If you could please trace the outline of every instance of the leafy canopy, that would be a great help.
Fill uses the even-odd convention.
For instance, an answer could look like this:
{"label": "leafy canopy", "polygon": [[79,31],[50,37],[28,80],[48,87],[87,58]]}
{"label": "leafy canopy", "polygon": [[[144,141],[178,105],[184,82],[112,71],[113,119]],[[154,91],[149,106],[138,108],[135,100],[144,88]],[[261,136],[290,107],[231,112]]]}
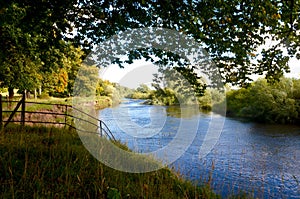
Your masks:
{"label": "leafy canopy", "polygon": [[[73,13],[75,27],[82,27],[78,32],[75,38],[79,41],[84,41],[87,46],[98,43],[122,31],[135,28],[148,27],[160,27],[173,29],[182,32],[191,36],[197,41],[203,45],[219,69],[225,81],[235,84],[243,84],[249,80],[251,74],[265,74],[269,80],[276,80],[285,72],[289,71],[288,61],[290,57],[296,56],[300,58],[299,48],[300,40],[299,20],[300,14],[300,0],[284,1],[273,0],[261,1],[220,0],[206,1],[196,1],[188,0],[174,1],[166,0],[146,1],[142,0],[138,1],[102,1],[90,0],[88,1],[80,1],[77,11]],[[128,53],[128,59],[126,62],[130,63],[134,59],[144,58],[149,59],[149,54],[153,54],[161,58],[168,53],[157,50],[149,49],[138,49]],[[269,47],[265,47],[259,55],[258,48],[265,43],[267,39],[271,39],[275,41],[276,45]],[[285,48],[289,54],[283,53]],[[117,58],[115,62],[121,62]],[[92,42],[87,42],[88,38]],[[168,63],[167,59],[164,63]]]}
{"label": "leafy canopy", "polygon": [[[94,46],[120,32],[136,28],[149,27],[161,27],[179,31],[192,37],[205,48],[221,73],[224,81],[242,85],[249,81],[251,74],[265,74],[270,81],[277,80],[285,72],[289,71],[288,62],[289,58],[295,56],[300,58],[299,48],[300,40],[299,20],[300,0],[294,0],[287,1],[271,0],[262,1],[220,0],[201,1],[185,0],[174,1],[168,0],[130,0],[126,1],[116,0],[68,0],[62,1],[40,0],[13,0],[0,2],[0,42],[2,47],[0,51],[1,72],[1,81],[14,87],[31,87],[40,81],[38,71],[53,67],[44,61],[48,52],[58,51],[63,52],[64,45],[62,41],[68,41],[76,47],[83,47],[88,54]],[[127,53],[128,59],[124,61],[117,58],[113,61],[121,65],[125,62],[130,63],[135,59],[145,58],[151,60],[151,55],[163,58],[161,64],[171,65],[172,61],[180,63],[180,58],[161,50],[150,48],[140,48]],[[258,48],[265,43],[268,38],[275,41],[275,45],[265,48],[259,53]],[[61,62],[60,53],[52,55],[56,64]],[[11,78],[21,72],[18,78]],[[285,48],[288,54],[283,53]]]}

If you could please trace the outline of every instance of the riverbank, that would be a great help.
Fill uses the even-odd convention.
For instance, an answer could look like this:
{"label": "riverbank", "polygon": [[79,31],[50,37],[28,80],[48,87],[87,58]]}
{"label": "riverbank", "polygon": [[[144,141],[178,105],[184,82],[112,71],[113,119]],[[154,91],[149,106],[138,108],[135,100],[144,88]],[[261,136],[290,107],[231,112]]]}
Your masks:
{"label": "riverbank", "polygon": [[106,166],[95,159],[84,147],[76,132],[64,129],[39,127],[26,127],[12,126],[0,132],[0,151],[1,155],[0,162],[0,198],[221,198],[213,193],[209,187],[201,187],[193,185],[192,183],[184,180],[175,173],[168,169],[163,169],[149,173],[139,174],[126,173],[117,171]]}

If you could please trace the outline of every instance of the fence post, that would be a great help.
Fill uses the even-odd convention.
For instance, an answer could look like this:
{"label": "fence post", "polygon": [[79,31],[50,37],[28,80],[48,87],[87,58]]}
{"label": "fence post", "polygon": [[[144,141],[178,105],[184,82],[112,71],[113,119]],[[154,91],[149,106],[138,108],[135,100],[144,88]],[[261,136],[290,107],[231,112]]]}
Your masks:
{"label": "fence post", "polygon": [[0,130],[2,130],[3,124],[2,111],[2,96],[0,93]]}
{"label": "fence post", "polygon": [[25,99],[26,95],[25,97],[26,93],[24,91],[22,98],[22,105],[21,110],[22,108],[21,113],[21,125],[24,126],[25,124]]}

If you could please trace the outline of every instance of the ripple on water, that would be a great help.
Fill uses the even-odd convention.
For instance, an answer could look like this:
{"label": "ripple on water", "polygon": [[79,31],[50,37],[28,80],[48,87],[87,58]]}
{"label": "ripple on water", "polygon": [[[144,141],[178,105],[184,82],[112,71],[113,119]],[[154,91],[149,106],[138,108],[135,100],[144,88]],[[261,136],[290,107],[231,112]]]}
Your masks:
{"label": "ripple on water", "polygon": [[[199,182],[208,181],[212,178],[211,184],[214,189],[225,197],[232,193],[237,193],[241,191],[245,191],[254,197],[263,198],[300,198],[300,188],[299,184],[300,178],[300,127],[289,125],[267,125],[245,122],[227,118],[226,119],[220,139],[213,149],[206,157],[199,159],[198,155],[210,122],[214,114],[199,114],[200,120],[199,127],[195,139],[184,155],[179,158],[172,166],[179,170],[182,174],[188,178]],[[100,111],[100,117],[104,122],[109,121],[110,128],[115,129],[116,137],[127,143],[132,149],[136,148],[140,151],[147,152],[156,150],[167,145],[176,135],[176,131],[180,122],[180,118],[178,118],[178,109],[173,108],[167,113],[164,108],[157,106],[141,105],[142,100],[127,100],[119,106],[111,109],[105,109]],[[121,126],[123,125],[127,128],[131,128],[132,122],[142,126],[146,132],[146,126],[155,120],[165,120],[163,128],[156,134],[151,137],[138,139],[127,134],[119,128],[120,124],[117,124],[111,110],[116,112],[128,109],[127,118],[130,122],[123,120]],[[194,114],[195,110],[190,112]],[[174,111],[177,113],[170,113]],[[190,131],[186,129],[187,133]]]}

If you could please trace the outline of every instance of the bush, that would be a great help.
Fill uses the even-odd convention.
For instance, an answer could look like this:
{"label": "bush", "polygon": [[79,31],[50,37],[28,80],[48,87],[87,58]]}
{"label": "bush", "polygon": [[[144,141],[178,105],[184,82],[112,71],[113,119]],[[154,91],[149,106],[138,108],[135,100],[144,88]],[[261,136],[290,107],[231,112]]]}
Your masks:
{"label": "bush", "polygon": [[253,83],[247,88],[242,88],[238,90],[233,90],[227,93],[227,115],[231,116],[248,118],[258,122],[277,123],[296,123],[296,121],[299,121],[299,110],[300,112],[299,103],[299,95],[298,90],[300,82],[289,78],[281,78],[280,82],[272,84],[268,83],[265,79],[260,79]]}
{"label": "bush", "polygon": [[96,99],[95,106],[97,109],[101,109],[112,106],[113,104],[113,102],[111,98],[107,96],[97,96]]}
{"label": "bush", "polygon": [[38,96],[38,98],[43,99],[50,99],[50,97],[48,93],[42,93],[42,94]]}

